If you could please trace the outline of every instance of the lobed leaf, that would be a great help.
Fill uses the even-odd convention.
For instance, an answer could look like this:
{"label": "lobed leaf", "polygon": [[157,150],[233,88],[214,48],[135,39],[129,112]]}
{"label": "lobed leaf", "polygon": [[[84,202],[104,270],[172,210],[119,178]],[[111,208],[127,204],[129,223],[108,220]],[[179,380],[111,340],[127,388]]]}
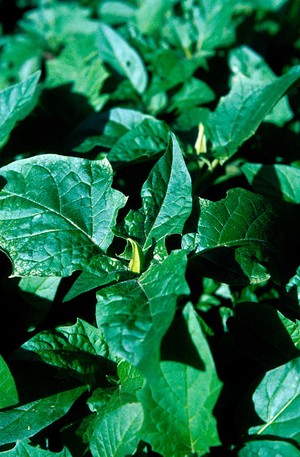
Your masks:
{"label": "lobed leaf", "polygon": [[[214,278],[224,282],[238,282],[245,283],[249,282],[254,283],[268,279],[269,275],[261,264],[266,262],[270,253],[271,243],[270,229],[272,221],[272,211],[270,205],[261,197],[243,189],[236,188],[229,190],[226,197],[219,201],[215,202],[199,198],[200,212],[197,233],[184,236],[183,245],[186,249],[194,251],[194,261],[205,259],[213,264]],[[221,271],[225,266],[233,271]]]}
{"label": "lobed leaf", "polygon": [[52,452],[48,450],[44,450],[39,447],[35,447],[31,445],[25,441],[18,441],[16,445],[13,449],[6,451],[0,453],[4,457],[72,457],[68,449],[64,448],[61,452]]}
{"label": "lobed leaf", "polygon": [[13,275],[50,276],[67,276],[87,263],[92,256],[106,251],[114,236],[112,230],[118,211],[125,203],[125,197],[119,192],[111,188],[112,172],[110,165],[106,160],[96,161],[53,155],[48,154],[15,162],[2,168],[1,175],[6,184],[0,194],[0,230],[0,246],[10,257],[13,263]]}

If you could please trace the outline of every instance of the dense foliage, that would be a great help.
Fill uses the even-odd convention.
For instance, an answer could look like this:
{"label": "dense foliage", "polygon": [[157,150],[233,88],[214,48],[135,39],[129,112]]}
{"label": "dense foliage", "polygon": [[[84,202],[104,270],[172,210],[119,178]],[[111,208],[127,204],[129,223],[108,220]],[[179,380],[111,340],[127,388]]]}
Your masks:
{"label": "dense foliage", "polygon": [[0,232],[1,263],[0,378],[0,457],[67,457],[184,456],[300,457],[300,266],[299,251],[300,157],[300,57],[300,0],[160,0],[94,1],[20,0],[0,2],[0,142],[1,153]]}

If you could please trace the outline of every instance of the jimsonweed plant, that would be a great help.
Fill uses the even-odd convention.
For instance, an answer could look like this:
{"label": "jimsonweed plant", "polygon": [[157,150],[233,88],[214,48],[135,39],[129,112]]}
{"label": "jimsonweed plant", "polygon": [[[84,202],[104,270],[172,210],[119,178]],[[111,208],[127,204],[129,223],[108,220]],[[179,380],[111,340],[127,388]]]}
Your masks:
{"label": "jimsonweed plant", "polygon": [[234,456],[241,457],[300,457],[300,307],[299,214],[300,194],[299,141],[300,121],[299,1],[143,0],[64,1],[50,0],[22,0],[0,4],[0,159],[1,339],[0,354],[0,457],[19,457]]}

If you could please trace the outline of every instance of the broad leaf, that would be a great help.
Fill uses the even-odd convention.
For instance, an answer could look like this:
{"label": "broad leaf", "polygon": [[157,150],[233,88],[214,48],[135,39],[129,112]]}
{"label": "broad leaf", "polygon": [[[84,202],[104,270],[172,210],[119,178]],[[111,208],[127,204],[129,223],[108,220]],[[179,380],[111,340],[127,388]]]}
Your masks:
{"label": "broad leaf", "polygon": [[15,162],[1,169],[1,174],[7,184],[0,193],[0,246],[10,257],[13,263],[14,275],[51,276],[67,276],[87,263],[90,257],[106,250],[113,240],[112,226],[114,225],[118,209],[125,204],[125,196],[111,188],[112,170],[107,160],[95,161],[52,155],[46,155]]}
{"label": "broad leaf", "polygon": [[300,358],[298,357],[287,363],[266,373],[261,382],[256,389],[253,396],[253,400],[256,412],[263,422],[263,424],[255,427],[250,428],[249,432],[252,436],[253,434],[262,435],[272,435],[284,438],[290,438],[300,443],[300,433],[299,429],[300,411]]}
{"label": "broad leaf", "polygon": [[119,379],[119,383],[116,388],[110,399],[107,398],[107,393],[102,389],[95,390],[88,403],[91,409],[97,412],[97,416],[92,425],[92,430],[90,446],[93,457],[100,457],[104,456],[108,457],[122,457],[125,455],[132,455],[135,451],[140,440],[139,433],[143,419],[142,406],[137,402],[136,393],[141,387],[143,383],[143,379],[140,373],[131,365],[125,361],[121,361],[118,365],[117,372]]}
{"label": "broad leaf", "polygon": [[153,158],[158,154],[164,152],[168,144],[169,136],[169,129],[165,123],[150,117],[146,118],[138,125],[123,136],[114,144],[109,153],[108,157],[111,163],[115,163],[117,164],[122,163],[135,162],[148,159]]}
{"label": "broad leaf", "polygon": [[102,358],[108,358],[108,350],[101,333],[97,328],[78,318],[76,324],[69,326],[58,327],[53,330],[46,330],[39,333],[30,339],[21,346],[22,350],[16,352],[16,356],[26,360],[39,360],[51,365],[68,371],[76,377],[91,383],[100,375],[105,376],[105,373],[101,372],[104,368]]}
{"label": "broad leaf", "polygon": [[14,380],[14,379],[5,361],[0,354],[0,409],[8,407],[18,403],[18,394]]}
{"label": "broad leaf", "polygon": [[[270,231],[272,219],[272,211],[269,204],[261,197],[243,189],[229,189],[226,197],[220,201],[214,202],[199,198],[200,214],[197,232],[194,236],[188,235],[183,238],[183,246],[188,249],[194,250],[194,261],[208,261],[206,275],[211,277],[211,270],[214,278],[223,282],[247,284],[247,282],[254,283],[268,279],[269,275],[261,264],[266,262],[270,254],[271,244]],[[209,268],[209,263],[214,266]]]}
{"label": "broad leaf", "polygon": [[139,441],[139,437],[138,433],[143,421],[143,414],[141,405],[138,403],[125,403],[117,408],[107,412],[96,421],[94,425],[94,429],[90,444],[91,453],[93,457],[123,457],[126,455],[133,455],[137,448]]}
{"label": "broad leaf", "polygon": [[39,447],[35,447],[31,445],[25,441],[18,441],[15,447],[8,451],[1,452],[0,455],[4,457],[72,457],[68,449],[64,448],[61,452],[52,452],[48,450],[44,450]]}
{"label": "broad leaf", "polygon": [[[215,419],[213,415],[213,410],[221,389],[221,384],[218,378],[212,356],[207,342],[204,336],[197,316],[190,303],[183,310],[183,332],[178,334],[174,342],[172,362],[167,360],[160,362],[159,367],[152,366],[148,371],[147,381],[143,389],[138,395],[144,410],[144,421],[141,433],[142,439],[151,444],[152,448],[166,457],[189,455],[191,453],[202,455],[209,451],[209,447],[219,445],[219,439]],[[180,357],[181,353],[184,359],[176,362],[176,355]],[[183,343],[184,350],[180,351]]]}
{"label": "broad leaf", "polygon": [[74,403],[86,389],[86,387],[78,387],[73,389],[55,394],[35,401],[34,402],[18,406],[0,413],[0,445],[16,442],[18,440],[31,437],[66,414]]}
{"label": "broad leaf", "polygon": [[127,77],[137,92],[141,94],[145,91],[147,85],[148,79],[147,73],[143,62],[138,54],[120,35],[109,26],[103,23],[100,23],[97,34],[98,44],[100,56],[103,60],[109,64],[119,73]]}
{"label": "broad leaf", "polygon": [[100,92],[104,82],[109,75],[105,69],[98,55],[94,37],[83,35],[77,35],[76,40],[71,41],[65,47],[58,57],[48,60],[46,65],[47,71],[47,78],[46,85],[51,88],[60,86],[63,84],[72,83],[72,91],[83,95],[87,97],[91,105],[98,111],[100,110],[108,98],[108,95],[101,95]]}
{"label": "broad leaf", "polygon": [[145,251],[152,245],[153,241],[157,243],[163,240],[168,236],[172,234],[181,234],[185,223],[192,210],[191,179],[186,167],[181,150],[175,136],[171,134],[169,145],[166,152],[156,164],[153,168],[142,188],[141,193],[143,208],[139,211],[130,211],[125,219],[123,231],[125,232],[125,237],[137,238]]}
{"label": "broad leaf", "polygon": [[89,19],[90,12],[89,9],[80,7],[78,4],[70,4],[63,2],[62,4],[56,3],[53,5],[49,4],[26,12],[19,23],[21,29],[29,35],[34,35],[36,44],[56,52],[61,44],[65,44],[68,39],[74,39],[75,34],[95,34],[98,26],[96,21]]}
{"label": "broad leaf", "polygon": [[58,277],[51,277],[47,278],[41,277],[27,277],[21,279],[19,283],[19,287],[22,292],[29,294],[33,294],[37,301],[41,301],[43,304],[46,300],[50,302],[54,300],[59,285],[62,279]]}
{"label": "broad leaf", "polygon": [[140,5],[136,12],[135,17],[137,24],[137,26],[142,33],[150,34],[156,31],[162,22],[165,17],[165,13],[170,9],[171,4],[171,0],[144,0]]}
{"label": "broad leaf", "polygon": [[5,89],[0,92],[0,146],[3,144],[5,139],[7,138],[17,122],[27,116],[34,106],[35,102],[35,98],[34,97],[37,84],[40,77],[40,72],[37,72],[20,82]]}
{"label": "broad leaf", "polygon": [[242,170],[248,181],[253,187],[255,191],[273,200],[283,199],[284,200],[291,203],[300,204],[300,169],[298,168],[287,165],[276,164],[272,165],[267,165],[251,163],[247,163],[242,166]]}
{"label": "broad leaf", "polygon": [[[165,124],[151,116],[147,115],[135,110],[120,108],[114,108],[107,112],[101,113],[98,118],[94,117],[89,119],[76,129],[73,133],[74,140],[78,145],[73,149],[78,152],[88,152],[97,147],[111,148],[109,160],[117,162],[128,162],[132,160],[137,160],[141,157],[149,157],[165,149],[168,139],[169,131]],[[140,141],[139,135],[143,135],[143,141]]]}
{"label": "broad leaf", "polygon": [[292,444],[288,442],[276,440],[269,441],[265,440],[260,440],[258,441],[253,441],[246,443],[244,447],[238,452],[238,457],[300,457],[300,451]]}
{"label": "broad leaf", "polygon": [[289,72],[270,83],[259,82],[248,78],[241,73],[237,73],[233,78],[233,82],[232,87],[228,95],[221,98],[216,110],[210,114],[206,127],[208,135],[212,143],[214,157],[223,162],[235,154],[241,144],[253,135],[266,116],[275,105],[292,85],[299,81],[300,77],[300,66],[295,66]]}
{"label": "broad leaf", "polygon": [[[147,370],[158,360],[161,340],[171,322],[175,312],[177,298],[189,292],[185,279],[186,258],[183,251],[174,251],[162,263],[153,265],[136,280],[126,281],[103,289],[97,293],[97,304],[96,313],[97,325],[104,334],[107,343],[112,354],[123,358],[143,370]],[[173,272],[171,277],[169,271]]]}
{"label": "broad leaf", "polygon": [[171,103],[167,111],[176,110],[180,112],[191,109],[193,107],[207,103],[215,99],[214,93],[207,84],[200,80],[195,78],[191,78],[191,80],[185,83],[182,87],[171,99]]}
{"label": "broad leaf", "polygon": [[125,278],[130,275],[128,270],[128,266],[123,264],[120,260],[103,255],[98,255],[93,257],[87,265],[83,267],[83,271],[74,283],[64,298],[64,302],[70,300],[86,292],[104,285],[121,280],[121,278]]}

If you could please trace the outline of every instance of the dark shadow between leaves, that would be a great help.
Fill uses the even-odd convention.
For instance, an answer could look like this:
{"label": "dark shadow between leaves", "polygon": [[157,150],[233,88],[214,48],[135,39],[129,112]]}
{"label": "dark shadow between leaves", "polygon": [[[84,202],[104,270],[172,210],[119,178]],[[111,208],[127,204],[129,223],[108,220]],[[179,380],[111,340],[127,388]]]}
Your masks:
{"label": "dark shadow between leaves", "polygon": [[219,431],[222,442],[229,444],[247,436],[247,432],[250,427],[264,424],[255,411],[252,396],[266,372],[288,362],[299,355],[300,353],[293,344],[289,335],[278,315],[276,309],[269,305],[262,303],[245,303],[235,305],[235,315],[227,320],[227,326],[229,331],[220,342],[214,353],[217,365],[221,370],[219,375],[223,383],[223,388],[215,409],[215,413],[219,426]]}
{"label": "dark shadow between leaves", "polygon": [[190,258],[189,267],[198,271],[199,277],[203,276],[214,279],[218,281],[226,283],[230,285],[245,286],[250,284],[249,278],[245,274],[235,258],[235,248],[227,247],[219,247],[201,253]]}
{"label": "dark shadow between leaves", "polygon": [[274,220],[271,228],[272,240],[274,247],[273,257],[271,267],[272,276],[279,282],[284,283],[293,275],[300,262],[300,246],[298,232],[295,228],[297,223],[300,219],[300,206],[291,202],[286,201],[283,193],[281,187],[274,165],[263,165],[256,174],[251,184],[254,190],[266,198],[270,201],[278,220]]}
{"label": "dark shadow between leaves", "polygon": [[173,321],[162,341],[161,348],[161,361],[169,361],[178,362],[189,366],[201,371],[205,371],[205,366],[191,338],[186,322],[182,316],[177,316]]}

